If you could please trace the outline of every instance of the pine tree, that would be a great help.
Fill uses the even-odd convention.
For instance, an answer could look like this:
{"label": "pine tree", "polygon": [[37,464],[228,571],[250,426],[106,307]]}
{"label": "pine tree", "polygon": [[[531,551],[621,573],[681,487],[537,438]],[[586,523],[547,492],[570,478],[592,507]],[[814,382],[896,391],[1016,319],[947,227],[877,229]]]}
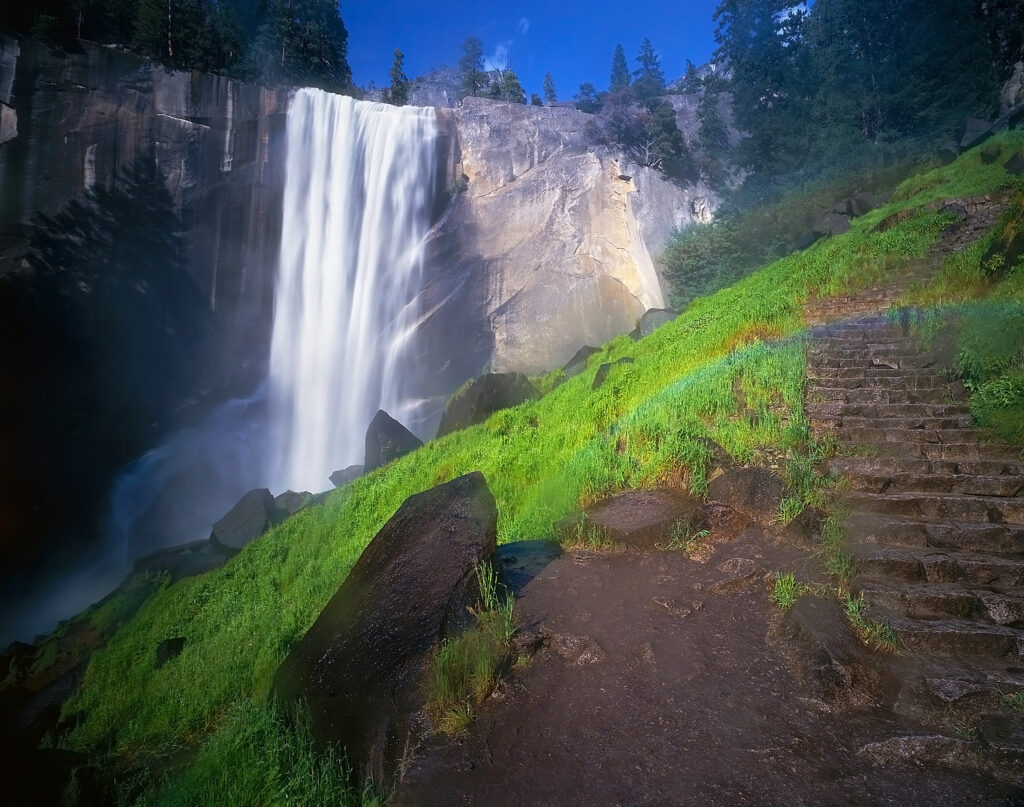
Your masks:
{"label": "pine tree", "polygon": [[544,75],[543,87],[544,99],[549,106],[554,104],[557,100],[556,90],[553,78],[550,72],[549,72]]}
{"label": "pine tree", "polygon": [[636,96],[641,99],[653,97],[664,92],[665,88],[665,79],[660,64],[660,60],[649,39],[645,38],[642,43],[640,52],[637,57],[638,68],[634,73],[633,91]]}
{"label": "pine tree", "polygon": [[512,103],[526,103],[526,94],[521,85],[515,72],[510,69],[501,72],[500,98],[505,101]]}
{"label": "pine tree", "polygon": [[544,105],[542,100],[538,94],[532,92],[530,102],[531,106],[542,106]]}
{"label": "pine tree", "polygon": [[630,85],[630,75],[624,51],[621,44],[617,44],[615,49],[613,57],[610,79],[609,91],[613,93],[622,91],[628,89]]}
{"label": "pine tree", "polygon": [[462,88],[465,95],[476,96],[488,86],[487,75],[484,70],[483,47],[481,40],[476,36],[467,38],[463,43],[462,48],[463,54],[459,62],[459,71],[462,81]]}
{"label": "pine tree", "polygon": [[393,54],[393,64],[389,74],[391,81],[391,86],[383,93],[385,102],[393,105],[400,106],[407,104],[410,86],[410,82],[404,71],[404,55],[400,49],[396,48]]}
{"label": "pine tree", "polygon": [[579,85],[579,89],[574,98],[576,108],[581,111],[592,114],[598,112],[601,108],[601,103],[595,86],[590,82],[585,82]]}
{"label": "pine tree", "polygon": [[335,90],[345,89],[351,86],[351,72],[347,60],[347,31],[338,13],[337,0],[267,0],[267,12],[257,46],[262,53],[262,66],[265,79],[280,78],[298,83],[311,84]]}

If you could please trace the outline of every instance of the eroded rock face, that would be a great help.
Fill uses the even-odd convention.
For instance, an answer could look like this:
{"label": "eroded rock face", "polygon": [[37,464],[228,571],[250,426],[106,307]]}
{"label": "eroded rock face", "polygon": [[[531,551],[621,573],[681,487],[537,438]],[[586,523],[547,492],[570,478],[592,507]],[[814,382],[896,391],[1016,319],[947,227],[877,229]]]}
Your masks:
{"label": "eroded rock face", "polygon": [[365,438],[365,458],[362,472],[367,473],[407,454],[424,444],[403,425],[382,410],[378,410],[367,430]]}
{"label": "eroded rock face", "polygon": [[539,397],[538,391],[521,373],[489,373],[476,379],[465,389],[458,393],[449,401],[436,435],[440,437],[468,426],[483,422],[493,413]]}
{"label": "eroded rock face", "polygon": [[231,510],[214,524],[210,536],[211,540],[230,549],[241,549],[280,520],[274,498],[267,488],[250,490],[233,506]]}
{"label": "eroded rock face", "polygon": [[376,535],[309,631],[294,647],[277,672],[275,690],[288,704],[305,697],[309,705],[314,734],[322,742],[341,742],[359,774],[389,785],[400,761],[418,737],[413,718],[424,702],[422,679],[426,658],[439,641],[464,624],[468,608],[478,599],[474,566],[494,553],[496,545],[496,507],[482,474],[475,472],[409,498]]}
{"label": "eroded rock face", "polygon": [[80,52],[65,54],[28,39],[0,38],[0,229],[31,218],[37,211],[52,213],[90,186],[111,184],[117,172],[152,152],[185,227],[186,265],[219,321],[231,335],[233,348],[252,354],[252,344],[262,344],[270,315],[280,227],[287,94],[213,75],[169,70],[152,62],[108,48],[82,42]]}
{"label": "eroded rock face", "polygon": [[[463,355],[445,369],[446,374],[463,373],[455,381],[476,375],[487,361],[494,371],[532,374],[564,364],[582,344],[599,344],[631,329],[645,310],[666,306],[658,260],[672,230],[695,219],[693,200],[703,199],[696,209],[705,212],[710,193],[704,186],[680,187],[656,171],[629,163],[618,154],[591,146],[585,130],[590,116],[568,107],[531,107],[467,97],[460,108],[447,113],[446,123],[457,132],[460,160],[452,173],[468,176],[468,187],[456,198],[429,237],[424,331],[430,341],[461,344]],[[454,325],[451,311],[457,307],[471,314]]]}

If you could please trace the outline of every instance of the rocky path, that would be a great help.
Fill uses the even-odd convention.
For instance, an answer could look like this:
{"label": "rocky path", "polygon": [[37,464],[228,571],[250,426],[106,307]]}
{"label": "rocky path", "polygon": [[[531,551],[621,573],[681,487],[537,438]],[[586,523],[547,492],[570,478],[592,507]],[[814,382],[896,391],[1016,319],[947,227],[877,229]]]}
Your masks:
{"label": "rocky path", "polygon": [[[946,768],[923,769],[880,748],[864,753],[903,725],[891,712],[867,701],[852,706],[811,696],[791,667],[800,649],[779,637],[779,613],[767,594],[771,568],[791,568],[804,580],[811,572],[807,553],[770,539],[754,527],[714,547],[704,563],[677,551],[570,551],[549,562],[517,592],[517,610],[525,635],[537,635],[543,645],[526,667],[515,669],[466,734],[455,739],[437,737],[409,767],[392,807],[475,805],[482,807],[690,807],[863,805],[1012,806],[1012,788],[991,778]],[[838,631],[856,652],[857,646],[841,615],[825,627]],[[809,657],[820,651],[812,638],[801,645]]]}
{"label": "rocky path", "polygon": [[992,226],[1002,201],[975,199],[930,255],[908,264],[897,283],[807,305],[809,324],[861,318],[816,328],[809,349],[809,412],[818,427],[832,430],[846,450],[831,467],[849,478],[846,529],[858,565],[852,591],[864,599],[867,617],[890,623],[902,645],[900,655],[872,654],[855,638],[835,598],[806,596],[782,616],[769,597],[774,570],[793,570],[801,581],[823,582],[820,560],[784,530],[762,521],[712,533],[699,558],[647,546],[642,551],[570,552],[546,560],[516,585],[517,614],[540,648],[526,666],[515,669],[466,734],[455,739],[437,738],[409,765],[393,805],[415,805],[824,805],[1024,805],[1024,716],[1004,697],[1024,689],[1024,479],[1017,455],[971,424],[963,389],[943,375],[936,357],[919,349],[881,314],[914,284],[930,279],[950,252],[958,251]]}
{"label": "rocky path", "polygon": [[991,770],[1011,779],[1024,773],[1024,696],[1018,705],[1012,697],[1024,688],[1024,465],[1017,451],[998,442],[987,430],[973,427],[962,385],[950,379],[938,354],[918,347],[899,327],[876,316],[821,328],[809,351],[808,411],[817,426],[830,430],[842,444],[830,466],[849,480],[850,490],[842,497],[849,512],[845,522],[848,545],[858,564],[851,588],[866,603],[866,616],[889,623],[899,640],[902,655],[891,664],[900,681],[893,710],[932,728],[934,733],[911,732],[893,736],[892,743],[910,758],[937,753],[957,764]]}

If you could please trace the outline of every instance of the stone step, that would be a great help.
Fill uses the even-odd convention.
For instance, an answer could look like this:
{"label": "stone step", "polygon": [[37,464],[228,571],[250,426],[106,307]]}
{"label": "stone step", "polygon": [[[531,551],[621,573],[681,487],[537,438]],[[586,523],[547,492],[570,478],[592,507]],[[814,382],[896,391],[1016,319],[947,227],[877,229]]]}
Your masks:
{"label": "stone step", "polygon": [[847,427],[838,429],[834,432],[839,439],[850,442],[863,443],[893,443],[903,445],[914,443],[942,444],[954,444],[969,443],[974,431],[973,429],[945,429],[891,428]]}
{"label": "stone step", "polygon": [[949,495],[1004,497],[1019,497],[1024,491],[1024,476],[995,476],[963,475],[944,473],[935,474],[923,473],[903,473],[849,472],[845,475],[855,491],[879,494],[926,493],[939,493]]}
{"label": "stone step", "polygon": [[813,417],[830,418],[860,417],[867,418],[952,418],[965,415],[969,417],[970,411],[968,406],[960,403],[948,404],[904,404],[852,403],[832,401],[825,403],[809,403],[804,406],[805,413]]}
{"label": "stone step", "polygon": [[935,367],[938,361],[936,357],[927,355],[891,353],[876,351],[865,348],[854,350],[845,350],[841,348],[830,348],[825,351],[809,355],[809,362],[814,370],[870,369],[924,370]]}
{"label": "stone step", "polygon": [[952,430],[972,428],[973,422],[970,413],[951,416],[929,416],[919,417],[842,415],[815,419],[823,428],[836,429],[877,429],[888,430],[892,429],[913,430]]}
{"label": "stone step", "polygon": [[993,625],[972,620],[954,618],[921,620],[905,617],[883,607],[873,606],[864,609],[865,617],[885,622],[892,628],[902,645],[914,652],[960,657],[967,656],[978,656],[996,660],[1019,660],[1024,639],[1024,631],[999,625]]}
{"label": "stone step", "polygon": [[963,399],[956,388],[912,390],[893,390],[859,387],[851,382],[844,382],[845,386],[839,386],[832,384],[807,384],[806,399],[809,404],[839,402],[849,404],[872,404],[881,405],[922,404],[937,405],[962,403]]}
{"label": "stone step", "polygon": [[[948,390],[948,398],[939,398],[935,402],[952,402],[963,399],[955,394],[955,389],[947,379],[937,375],[922,375],[912,374],[869,378],[857,377],[842,378],[818,376],[808,372],[809,386],[823,388],[837,388],[899,391],[926,390]],[[886,371],[890,373],[901,373],[907,371]],[[905,402],[918,402],[912,399]]]}
{"label": "stone step", "polygon": [[1013,555],[1024,553],[1024,526],[963,521],[932,521],[873,513],[860,512],[850,514],[844,521],[845,533],[852,544],[882,544],[975,552],[984,554]]}
{"label": "stone step", "polygon": [[852,450],[846,452],[863,456],[886,457],[899,457],[908,459],[945,460],[959,462],[973,460],[1001,460],[1014,462],[1018,460],[1018,452],[1014,449],[996,444],[990,444],[974,442],[941,444],[937,443],[887,441],[883,442],[865,441],[847,441]]}
{"label": "stone step", "polygon": [[914,619],[945,619],[951,617],[1016,628],[1024,627],[1024,590],[1018,588],[1003,590],[973,588],[957,583],[919,582],[910,581],[902,582],[857,579],[850,588],[854,596],[861,596],[869,606],[878,606]]}
{"label": "stone step", "polygon": [[[923,379],[919,386],[934,386],[950,381],[940,373],[911,368],[894,368],[877,365],[844,367],[810,366],[807,371],[807,377],[814,379],[835,379],[839,380],[854,379],[875,383],[882,379]],[[877,384],[882,387],[886,384]]]}
{"label": "stone step", "polygon": [[1024,477],[1024,463],[997,459],[964,460],[960,461],[948,460],[909,459],[901,457],[853,457],[837,456],[828,460],[828,468],[832,473],[853,475],[860,474],[897,474],[904,473],[930,475],[970,475],[990,477]]}
{"label": "stone step", "polygon": [[1024,528],[1024,497],[1005,498],[973,495],[948,495],[928,493],[913,493],[881,494],[861,492],[851,492],[844,499],[853,511],[874,513],[880,515],[893,515],[918,519],[1018,525]]}
{"label": "stone step", "polygon": [[854,596],[862,596],[868,607],[879,607],[906,617],[925,620],[955,618],[970,620],[987,619],[986,611],[980,599],[971,591],[955,584],[903,583],[854,580],[850,590]]}
{"label": "stone step", "polygon": [[1024,476],[1024,463],[995,459],[963,460],[959,461],[949,460],[908,459],[903,457],[861,456],[837,456],[830,459],[827,464],[830,472],[844,475],[871,474],[897,474],[904,473],[928,475],[952,475],[1018,478]]}
{"label": "stone step", "polygon": [[857,576],[869,579],[882,579],[939,583],[955,583],[1002,588],[1024,587],[1024,555],[1003,556],[969,552],[948,552],[925,547],[891,546],[861,544],[849,547],[856,562]]}

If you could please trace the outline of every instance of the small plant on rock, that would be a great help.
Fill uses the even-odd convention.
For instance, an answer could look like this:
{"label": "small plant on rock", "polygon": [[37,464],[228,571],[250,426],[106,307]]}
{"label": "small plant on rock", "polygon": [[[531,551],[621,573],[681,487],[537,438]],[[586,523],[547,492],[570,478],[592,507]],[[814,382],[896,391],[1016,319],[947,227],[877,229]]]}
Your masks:
{"label": "small plant on rock", "polygon": [[793,497],[782,499],[779,504],[778,509],[773,518],[773,522],[784,526],[792,522],[804,510],[804,503],[800,498]]}
{"label": "small plant on rock", "polygon": [[867,618],[864,613],[864,602],[862,598],[854,598],[847,593],[842,601],[848,619],[863,642],[879,650],[896,654],[899,646],[898,639],[891,626],[887,623]]}
{"label": "small plant on rock", "polygon": [[709,534],[709,530],[705,529],[693,531],[691,527],[681,522],[675,522],[670,532],[670,539],[667,544],[659,548],[669,551],[682,551],[689,555],[695,554]]}
{"label": "small plant on rock", "polygon": [[472,721],[475,711],[493,691],[502,671],[511,659],[511,640],[516,630],[513,597],[499,582],[491,563],[480,563],[475,570],[480,593],[480,604],[472,611],[478,623],[460,636],[444,640],[435,654],[432,673],[428,686],[426,709],[436,730],[448,734],[456,734],[464,730]]}
{"label": "small plant on rock", "polygon": [[800,596],[804,593],[805,587],[796,581],[794,574],[790,572],[785,574],[777,573],[774,587],[772,595],[772,599],[781,610],[785,611],[792,607]]}

